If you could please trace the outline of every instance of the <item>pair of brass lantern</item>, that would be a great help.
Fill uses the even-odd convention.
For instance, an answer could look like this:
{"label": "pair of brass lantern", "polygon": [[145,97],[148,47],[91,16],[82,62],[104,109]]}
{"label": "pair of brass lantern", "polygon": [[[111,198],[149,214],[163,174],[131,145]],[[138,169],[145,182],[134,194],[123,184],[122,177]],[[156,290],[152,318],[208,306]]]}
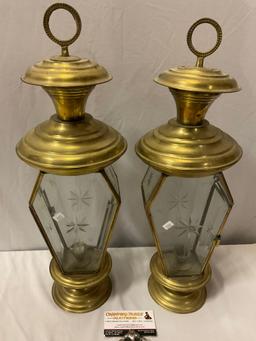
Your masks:
{"label": "pair of brass lantern", "polygon": [[[206,291],[205,287],[211,276],[209,261],[214,248],[220,241],[222,229],[233,205],[233,201],[222,171],[239,161],[243,152],[234,139],[204,119],[206,113],[210,105],[220,94],[234,92],[239,90],[237,83],[234,79],[218,70],[204,67],[204,58],[213,53],[220,45],[222,38],[222,31],[218,23],[211,19],[203,18],[192,25],[188,32],[187,41],[189,48],[197,57],[196,66],[171,68],[158,76],[155,80],[158,84],[168,87],[175,99],[177,110],[177,116],[158,128],[151,131],[141,138],[136,147],[137,154],[149,167],[142,182],[142,190],[145,209],[154,237],[158,252],[152,257],[150,265],[151,273],[149,280],[149,291],[153,299],[162,306],[175,312],[184,313],[195,311],[203,305],[206,297]],[[207,22],[217,30],[217,43],[209,52],[200,52],[196,50],[192,42],[192,36],[196,26]]]}
{"label": "pair of brass lantern", "polygon": [[[44,27],[48,37],[61,46],[61,54],[36,64],[28,69],[22,80],[26,83],[40,86],[50,95],[57,113],[27,133],[17,145],[17,154],[24,161],[40,171],[29,202],[31,212],[53,256],[50,266],[50,272],[54,280],[52,293],[54,301],[63,309],[74,312],[84,312],[92,310],[104,303],[111,293],[111,282],[108,275],[111,269],[111,259],[106,250],[121,201],[117,176],[110,165],[125,152],[127,145],[125,139],[115,130],[86,113],[84,108],[88,97],[95,85],[112,80],[110,74],[101,66],[88,60],[69,55],[68,47],[78,38],[81,30],[81,21],[79,15],[71,6],[64,4],[54,4],[47,9],[44,18]],[[155,239],[158,252],[151,259],[151,276],[149,280],[149,291],[154,300],[165,308],[177,312],[191,312],[201,307],[206,297],[205,286],[211,275],[209,260],[215,245],[219,242],[222,228],[232,207],[233,201],[222,172],[239,160],[242,154],[241,148],[231,137],[209,123],[204,117],[211,103],[222,93],[239,91],[236,81],[220,71],[203,67],[204,58],[214,52],[221,43],[221,29],[215,21],[204,18],[195,23],[188,32],[188,46],[197,57],[196,67],[180,67],[168,70],[156,78],[156,82],[169,88],[175,99],[177,107],[177,118],[145,135],[136,145],[136,153],[149,167],[142,183],[144,205]],[[56,9],[64,9],[70,12],[76,21],[77,31],[73,38],[67,41],[56,39],[49,27],[50,16]],[[217,43],[213,49],[205,53],[197,52],[192,43],[193,30],[201,23],[211,23],[217,30]]]}
{"label": "pair of brass lantern", "polygon": [[[52,293],[55,302],[63,309],[75,312],[84,312],[92,310],[104,303],[111,293],[111,282],[108,275],[111,269],[111,257],[106,251],[112,229],[120,204],[120,195],[117,177],[111,165],[116,160],[125,152],[127,145],[125,139],[115,130],[86,113],[84,108],[89,95],[96,85],[110,81],[112,77],[103,67],[89,60],[69,55],[68,46],[76,40],[81,30],[81,21],[79,15],[71,6],[64,4],[53,4],[46,12],[44,18],[44,27],[47,34],[52,40],[61,46],[62,52],[60,56],[56,56],[36,64],[28,69],[22,80],[26,83],[40,86],[49,94],[55,106],[56,114],[27,133],[17,145],[17,155],[28,164],[39,169],[39,174],[29,202],[29,206],[33,216],[52,254],[53,259],[50,265],[50,272],[54,280]],[[52,13],[57,9],[64,9],[70,12],[76,21],[77,31],[72,39],[65,41],[58,40],[52,33],[49,27],[49,20]]]}

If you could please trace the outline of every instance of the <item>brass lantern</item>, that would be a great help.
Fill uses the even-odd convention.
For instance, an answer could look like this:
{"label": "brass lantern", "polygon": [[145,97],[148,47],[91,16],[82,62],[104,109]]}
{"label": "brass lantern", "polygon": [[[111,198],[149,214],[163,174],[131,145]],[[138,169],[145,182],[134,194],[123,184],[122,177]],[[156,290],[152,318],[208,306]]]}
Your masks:
{"label": "brass lantern", "polygon": [[[51,252],[53,258],[50,265],[50,272],[54,280],[52,293],[54,301],[63,309],[74,312],[84,312],[92,310],[103,304],[111,294],[111,282],[108,275],[111,269],[111,257],[106,251],[120,204],[120,197],[118,180],[111,164],[123,154],[127,147],[126,141],[117,131],[86,113],[84,108],[89,95],[96,85],[110,81],[111,77],[105,68],[89,60],[69,55],[68,46],[76,40],[81,30],[81,21],[78,13],[71,6],[64,4],[54,4],[47,9],[44,18],[44,27],[48,37],[61,46],[61,55],[44,60],[29,68],[22,79],[26,83],[40,86],[46,91],[53,101],[57,113],[31,130],[23,137],[17,145],[17,153],[20,158],[29,165],[39,169],[39,174],[29,202],[31,212]],[[71,13],[76,22],[77,31],[72,39],[63,41],[57,39],[52,33],[49,27],[49,20],[52,13],[58,9],[64,9]]]}
{"label": "brass lantern", "polygon": [[[239,90],[237,83],[233,78],[216,69],[207,68],[203,66],[204,58],[213,53],[221,43],[222,33],[220,26],[214,20],[203,18],[192,25],[187,36],[188,47],[197,57],[196,66],[171,68],[158,76],[155,80],[158,84],[168,87],[174,97],[177,108],[177,117],[170,120],[165,124],[151,131],[141,138],[136,147],[137,154],[149,167],[142,182],[142,190],[145,209],[154,237],[157,249],[157,253],[152,257],[150,265],[151,273],[149,281],[149,291],[153,299],[160,305],[169,310],[180,313],[187,313],[199,309],[203,304],[206,298],[206,291],[205,286],[211,276],[209,261],[214,248],[220,241],[222,229],[233,205],[233,201],[222,171],[239,161],[242,155],[242,150],[234,139],[216,127],[210,124],[204,117],[210,105],[220,94],[235,92]],[[196,27],[203,23],[211,24],[217,30],[217,44],[209,51],[204,53],[196,50],[192,43],[192,36]]]}

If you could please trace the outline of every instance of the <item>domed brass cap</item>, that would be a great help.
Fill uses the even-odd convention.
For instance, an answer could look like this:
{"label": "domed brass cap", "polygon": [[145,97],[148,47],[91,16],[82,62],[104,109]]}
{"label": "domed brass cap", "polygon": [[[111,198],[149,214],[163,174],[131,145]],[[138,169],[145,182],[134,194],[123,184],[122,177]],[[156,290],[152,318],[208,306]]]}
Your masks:
{"label": "domed brass cap", "polygon": [[[215,52],[220,45],[222,40],[222,32],[221,28],[217,22],[208,18],[202,18],[192,25],[187,34],[187,44],[190,49],[197,57],[196,67],[187,67],[183,66],[170,69],[162,73],[153,80],[159,84],[171,88],[179,90],[184,90],[196,92],[219,93],[226,93],[238,91],[240,90],[235,79],[217,69],[207,68],[203,67],[204,62],[204,58]],[[206,52],[201,52],[196,50],[192,42],[192,36],[196,27],[203,23],[207,23],[211,25],[216,29],[217,35],[217,41],[214,47],[210,50]]]}
{"label": "domed brass cap", "polygon": [[30,67],[22,78],[22,81],[29,84],[47,87],[75,87],[93,85],[104,83],[110,81],[112,77],[103,66],[101,66],[87,59],[82,59],[78,57],[68,56],[57,56],[42,61]]}
{"label": "domed brass cap", "polygon": [[[57,44],[61,46],[61,50],[62,54],[42,61],[29,68],[26,72],[22,79],[23,82],[34,85],[39,85],[45,87],[72,87],[94,85],[106,82],[112,79],[112,77],[105,68],[87,59],[82,59],[79,57],[69,55],[68,47],[79,37],[82,25],[80,17],[77,11],[72,7],[66,4],[60,3],[56,3],[48,8],[44,16],[44,29],[49,38]],[[58,9],[64,9],[71,13],[76,23],[77,30],[74,36],[68,40],[61,40],[56,38],[50,30],[49,22],[51,14]]]}
{"label": "domed brass cap", "polygon": [[86,114],[84,120],[70,122],[66,122],[58,119],[57,115],[52,116],[49,120],[43,122],[36,127],[30,130],[18,143],[16,149],[18,156],[26,163],[43,171],[61,175],[72,175],[88,173],[97,171],[109,165],[119,158],[125,151],[127,147],[125,139],[115,130],[102,122],[95,119],[90,115]]}
{"label": "domed brass cap", "polygon": [[[217,49],[220,44],[222,36],[222,32],[220,26],[213,19],[203,18],[195,23],[189,30],[187,39],[188,45],[193,53],[198,57],[196,66],[191,68],[187,67],[174,68],[163,73],[156,79],[157,83],[168,87],[175,99],[177,108],[177,119],[171,119],[168,123],[153,130],[140,139],[136,146],[136,152],[143,161],[161,172],[171,175],[193,177],[210,175],[223,170],[231,166],[241,158],[242,154],[242,149],[232,137],[210,124],[204,118],[207,111],[211,104],[221,93],[238,91],[239,89],[235,80],[219,71],[212,69],[203,68],[203,59]],[[192,43],[192,34],[195,28],[202,23],[208,23],[213,25],[217,31],[217,43],[209,52],[200,52],[195,49]]]}
{"label": "domed brass cap", "polygon": [[227,93],[239,91],[240,89],[235,79],[226,74],[219,70],[202,67],[187,67],[183,66],[183,67],[172,68],[162,73],[157,77],[153,80],[157,83],[164,86],[175,89],[182,90],[197,92],[217,93]]}

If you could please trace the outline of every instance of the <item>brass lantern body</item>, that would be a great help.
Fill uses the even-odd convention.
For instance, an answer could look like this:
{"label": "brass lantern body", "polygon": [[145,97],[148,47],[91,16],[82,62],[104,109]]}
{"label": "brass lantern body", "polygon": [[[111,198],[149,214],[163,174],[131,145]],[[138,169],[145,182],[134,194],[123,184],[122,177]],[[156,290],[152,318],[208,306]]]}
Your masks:
{"label": "brass lantern body", "polygon": [[[111,257],[107,252],[107,248],[113,227],[121,202],[117,178],[111,166],[125,151],[127,147],[126,141],[117,131],[85,112],[85,105],[89,95],[96,85],[110,81],[112,77],[105,68],[87,59],[83,59],[69,55],[68,46],[76,40],[81,30],[81,21],[79,15],[71,6],[64,4],[54,4],[47,9],[44,18],[44,27],[47,34],[52,40],[61,46],[62,54],[42,61],[29,68],[22,79],[25,83],[41,86],[49,95],[54,103],[56,114],[29,131],[19,142],[16,149],[19,157],[30,166],[39,169],[39,175],[30,199],[29,206],[33,216],[53,256],[50,266],[50,272],[54,281],[52,293],[54,300],[62,309],[73,312],[87,312],[95,309],[104,303],[111,293],[111,282],[109,276],[111,268]],[[100,188],[104,188],[108,196],[106,201],[107,209],[102,222],[97,227],[100,249],[95,251],[98,246],[87,248],[93,261],[97,255],[97,261],[92,268],[90,261],[85,262],[87,256],[80,258],[85,246],[77,240],[72,249],[67,244],[59,225],[59,219],[66,220],[65,214],[55,210],[47,195],[45,188],[51,186],[55,189],[54,179],[61,179],[59,189],[65,182],[65,178],[76,183],[76,179],[86,179],[98,181]],[[77,23],[77,32],[72,39],[65,41],[58,40],[51,32],[49,26],[49,19],[53,11],[58,9],[65,9],[71,13]],[[65,224],[66,233],[81,231],[85,232],[87,221],[75,222]],[[49,234],[54,230],[55,238],[59,238],[63,250],[57,250]],[[71,204],[81,205],[75,194],[71,192],[72,196],[66,199]],[[62,194],[54,192],[55,202],[57,206],[63,199]],[[80,201],[87,206],[91,197],[84,194]],[[49,213],[39,213],[40,205],[47,208]],[[82,259],[86,267],[79,266],[77,259]],[[104,223],[107,214],[109,223]],[[97,196],[94,209],[97,210]],[[44,221],[48,223],[49,227],[45,226]]]}
{"label": "brass lantern body", "polygon": [[[199,309],[203,304],[206,298],[206,291],[205,286],[211,277],[210,258],[215,247],[220,241],[222,230],[233,204],[233,200],[222,172],[240,160],[243,151],[233,138],[208,122],[205,118],[205,114],[212,103],[220,94],[239,91],[239,87],[234,79],[218,70],[203,67],[204,58],[214,52],[220,44],[222,37],[222,32],[218,23],[208,18],[204,18],[194,23],[188,32],[187,40],[189,48],[197,57],[196,67],[180,67],[169,69],[158,76],[155,80],[158,84],[168,87],[175,99],[177,110],[177,117],[169,120],[169,122],[149,132],[139,140],[136,146],[136,153],[149,167],[142,183],[142,190],[145,209],[154,237],[158,252],[152,257],[150,265],[151,273],[149,281],[149,291],[153,299],[160,305],[169,310],[180,313],[188,313]],[[195,49],[192,43],[192,35],[196,27],[204,22],[213,25],[217,32],[217,44],[208,52],[200,52]],[[167,221],[161,218],[161,213],[167,204],[158,200],[158,208],[154,208],[163,188],[169,184],[176,184],[176,193],[173,185],[169,185],[169,192],[175,195],[178,203],[171,202],[172,207],[164,210]],[[188,235],[193,249],[189,254],[183,243],[177,246],[176,240],[168,240],[167,232],[184,239],[183,236]],[[201,259],[198,249],[203,250],[203,245],[199,244],[205,229],[212,234],[205,246]],[[185,187],[187,183],[191,187],[190,199],[183,197],[177,198],[181,190],[179,186]],[[178,218],[171,216],[170,211],[179,204],[189,211],[185,215],[181,208]],[[199,201],[205,201],[205,207],[196,213],[190,206],[196,207]],[[183,259],[194,256],[199,265],[196,270],[193,263]],[[213,231],[208,217],[210,213],[212,221],[217,216]],[[219,211],[221,199],[223,205]],[[217,212],[221,212],[219,218]],[[214,207],[219,205],[218,210]],[[183,219],[187,220],[185,225]]]}

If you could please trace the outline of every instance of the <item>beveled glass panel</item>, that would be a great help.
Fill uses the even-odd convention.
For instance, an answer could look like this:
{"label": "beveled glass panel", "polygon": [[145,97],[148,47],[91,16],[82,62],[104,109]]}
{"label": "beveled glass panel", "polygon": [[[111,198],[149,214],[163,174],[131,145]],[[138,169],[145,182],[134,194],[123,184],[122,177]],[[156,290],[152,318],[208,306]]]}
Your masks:
{"label": "beveled glass panel", "polygon": [[221,226],[232,205],[232,199],[227,189],[224,185],[224,179],[222,173],[217,175],[198,178],[186,178],[170,176],[166,177],[150,208],[152,215],[153,222],[160,245],[166,272],[168,276],[180,276],[199,275],[202,271],[208,256],[217,237]]}
{"label": "beveled glass panel", "polygon": [[104,169],[107,176],[111,182],[113,186],[116,191],[117,194],[120,194],[119,185],[118,179],[114,169],[112,166],[109,166]]}
{"label": "beveled glass panel", "polygon": [[101,173],[93,173],[89,174],[76,176],[60,176],[52,174],[45,174],[42,178],[40,185],[38,187],[34,200],[31,204],[32,212],[46,234],[55,255],[64,272],[68,274],[83,273],[91,273],[99,270],[101,260],[107,236],[113,221],[119,203],[111,190],[109,185]]}
{"label": "beveled glass panel", "polygon": [[160,180],[161,176],[161,173],[153,168],[149,166],[142,182],[142,188],[143,194],[145,201],[148,201],[149,198],[156,186]]}

